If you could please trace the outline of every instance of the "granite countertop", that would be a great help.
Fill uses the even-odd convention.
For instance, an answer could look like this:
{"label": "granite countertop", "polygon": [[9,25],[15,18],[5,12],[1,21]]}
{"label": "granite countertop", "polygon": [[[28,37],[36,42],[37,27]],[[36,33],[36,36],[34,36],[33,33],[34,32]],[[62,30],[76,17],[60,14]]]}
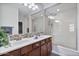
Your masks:
{"label": "granite countertop", "polygon": [[53,36],[47,35],[43,35],[39,36],[36,40],[34,37],[28,38],[24,38],[21,40],[13,42],[11,42],[11,46],[7,47],[8,48],[2,47],[0,47],[0,55],[5,54],[9,52],[23,47],[34,43],[45,39]]}

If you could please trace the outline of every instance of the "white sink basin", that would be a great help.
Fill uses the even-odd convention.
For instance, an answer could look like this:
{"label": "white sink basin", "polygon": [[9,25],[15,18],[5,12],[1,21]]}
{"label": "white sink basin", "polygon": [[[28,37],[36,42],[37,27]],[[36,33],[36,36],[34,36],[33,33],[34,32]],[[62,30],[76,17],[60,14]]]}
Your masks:
{"label": "white sink basin", "polygon": [[0,47],[0,51],[2,51],[6,49],[11,49],[9,48],[14,47],[26,44],[27,43],[29,42],[27,41],[32,41],[27,38],[24,39],[16,41],[17,40],[14,40],[9,42],[9,46],[8,44],[5,48],[4,46]]}
{"label": "white sink basin", "polygon": [[10,41],[10,46],[14,46],[22,44],[25,42],[31,41],[27,38],[24,39],[16,41],[14,40],[15,41]]}
{"label": "white sink basin", "polygon": [[[10,44],[6,47],[8,48],[9,47],[13,47],[17,46],[24,45],[27,43],[28,44],[30,42],[39,41],[37,40],[42,39],[46,36],[38,36],[38,38],[36,40],[35,37],[28,38],[24,38],[20,40],[16,41],[17,40],[9,41]],[[4,46],[4,48],[5,48],[5,47]]]}

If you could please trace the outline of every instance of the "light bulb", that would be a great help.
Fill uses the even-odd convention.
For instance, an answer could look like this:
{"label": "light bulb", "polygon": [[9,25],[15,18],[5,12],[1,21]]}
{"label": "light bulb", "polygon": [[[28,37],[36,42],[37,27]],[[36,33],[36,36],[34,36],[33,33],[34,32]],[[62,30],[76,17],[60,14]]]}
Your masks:
{"label": "light bulb", "polygon": [[41,16],[43,16],[42,13]]}
{"label": "light bulb", "polygon": [[31,6],[35,6],[35,4],[33,3],[31,3]]}
{"label": "light bulb", "polygon": [[34,8],[33,6],[32,10],[36,10],[35,6]]}
{"label": "light bulb", "polygon": [[59,20],[55,20],[56,24],[57,23],[61,22]]}
{"label": "light bulb", "polygon": [[54,19],[56,18],[52,16],[48,16],[49,19]]}
{"label": "light bulb", "polygon": [[32,8],[32,5],[31,4],[27,7]]}
{"label": "light bulb", "polygon": [[27,6],[29,4],[25,3],[24,2],[24,6]]}
{"label": "light bulb", "polygon": [[35,8],[38,9],[38,7],[39,6],[35,5]]}
{"label": "light bulb", "polygon": [[57,11],[60,11],[60,9],[57,9]]}

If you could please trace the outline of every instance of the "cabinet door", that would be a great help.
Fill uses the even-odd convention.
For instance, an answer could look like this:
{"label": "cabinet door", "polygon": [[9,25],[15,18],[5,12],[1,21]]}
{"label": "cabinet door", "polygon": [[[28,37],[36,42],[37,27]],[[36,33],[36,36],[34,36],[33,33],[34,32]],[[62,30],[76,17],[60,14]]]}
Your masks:
{"label": "cabinet door", "polygon": [[47,44],[45,44],[41,46],[41,56],[47,56]]}
{"label": "cabinet door", "polygon": [[40,47],[33,50],[29,53],[29,56],[40,56],[40,48]]}
{"label": "cabinet door", "polygon": [[52,51],[52,41],[49,41],[47,44],[48,51],[48,55],[50,55]]}
{"label": "cabinet door", "polygon": [[30,46],[26,46],[22,48],[21,49],[21,55],[23,56],[27,56],[28,54],[32,49],[32,45],[28,45]]}
{"label": "cabinet door", "polygon": [[33,49],[37,49],[36,48],[40,47],[40,42],[37,42],[33,44]]}

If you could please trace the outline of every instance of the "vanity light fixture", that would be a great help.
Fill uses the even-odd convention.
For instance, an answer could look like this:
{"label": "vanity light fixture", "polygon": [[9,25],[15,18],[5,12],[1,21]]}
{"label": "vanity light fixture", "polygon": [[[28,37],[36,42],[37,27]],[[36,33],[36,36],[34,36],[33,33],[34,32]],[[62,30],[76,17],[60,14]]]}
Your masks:
{"label": "vanity light fixture", "polygon": [[59,10],[61,9],[57,9],[57,12],[61,11]]}
{"label": "vanity light fixture", "polygon": [[49,19],[54,19],[56,18],[52,16],[48,16]]}
{"label": "vanity light fixture", "polygon": [[38,9],[38,7],[39,6],[35,5],[35,8]]}
{"label": "vanity light fixture", "polygon": [[26,3],[24,3],[24,6],[28,6],[28,4]]}
{"label": "vanity light fixture", "polygon": [[43,16],[42,13],[41,16]]}
{"label": "vanity light fixture", "polygon": [[24,3],[24,6],[26,6],[31,9],[34,10],[39,9],[37,5],[34,3]]}
{"label": "vanity light fixture", "polygon": [[35,6],[35,3],[31,3],[28,5]]}
{"label": "vanity light fixture", "polygon": [[61,22],[59,20],[55,20],[56,24],[57,23]]}
{"label": "vanity light fixture", "polygon": [[29,5],[28,8],[32,8],[32,5]]}
{"label": "vanity light fixture", "polygon": [[36,5],[34,6],[33,6],[32,10],[34,10],[38,9],[38,6]]}
{"label": "vanity light fixture", "polygon": [[34,8],[33,6],[32,10],[36,10],[35,6]]}

